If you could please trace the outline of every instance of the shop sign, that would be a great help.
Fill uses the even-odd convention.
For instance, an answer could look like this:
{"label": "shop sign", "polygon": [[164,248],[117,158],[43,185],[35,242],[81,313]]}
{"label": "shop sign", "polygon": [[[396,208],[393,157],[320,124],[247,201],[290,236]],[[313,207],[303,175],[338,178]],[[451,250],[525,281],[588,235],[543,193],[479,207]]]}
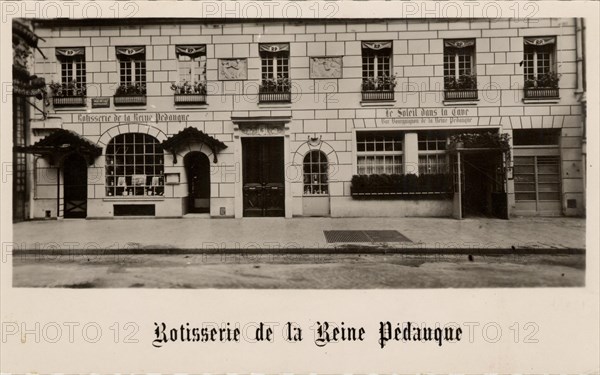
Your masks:
{"label": "shop sign", "polygon": [[384,118],[380,119],[382,125],[386,126],[393,125],[410,125],[414,126],[423,125],[460,126],[477,125],[477,108],[393,108],[386,109]]}
{"label": "shop sign", "polygon": [[92,102],[92,108],[109,108],[110,106],[110,97],[99,97],[95,98],[92,98],[91,104]]}

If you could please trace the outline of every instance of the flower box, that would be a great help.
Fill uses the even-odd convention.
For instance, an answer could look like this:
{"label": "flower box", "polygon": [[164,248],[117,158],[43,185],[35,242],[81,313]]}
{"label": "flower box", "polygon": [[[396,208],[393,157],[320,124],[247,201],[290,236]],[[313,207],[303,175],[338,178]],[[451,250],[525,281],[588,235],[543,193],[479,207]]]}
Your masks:
{"label": "flower box", "polygon": [[478,93],[477,89],[460,89],[456,90],[445,90],[444,93],[445,100],[476,100],[478,97]]}
{"label": "flower box", "polygon": [[291,82],[289,78],[279,76],[278,78],[274,79],[263,79],[262,83],[259,87],[259,103],[267,103],[280,102],[287,103],[291,102]]}
{"label": "flower box", "polygon": [[394,99],[394,91],[367,90],[363,90],[362,93],[362,100],[365,101],[393,101]]}
{"label": "flower box", "polygon": [[71,107],[86,106],[86,96],[54,96],[52,99],[53,107]]}
{"label": "flower box", "polygon": [[529,87],[524,88],[524,99],[533,99],[554,98],[559,98],[559,89],[557,88],[530,87]]}
{"label": "flower box", "polygon": [[259,92],[259,103],[263,103],[286,102],[287,103],[291,102],[291,92],[287,91],[289,92]]}
{"label": "flower box", "polygon": [[423,174],[418,176],[413,174],[401,175],[393,175],[382,174],[378,175],[356,175],[352,177],[351,196],[355,199],[446,199],[450,197],[453,189],[452,181],[450,175],[446,174]]}
{"label": "flower box", "polygon": [[114,98],[114,105],[117,106],[141,105],[146,105],[146,95],[115,95]]}
{"label": "flower box", "polygon": [[181,105],[200,104],[206,104],[206,95],[204,94],[174,94],[174,103],[177,104]]}

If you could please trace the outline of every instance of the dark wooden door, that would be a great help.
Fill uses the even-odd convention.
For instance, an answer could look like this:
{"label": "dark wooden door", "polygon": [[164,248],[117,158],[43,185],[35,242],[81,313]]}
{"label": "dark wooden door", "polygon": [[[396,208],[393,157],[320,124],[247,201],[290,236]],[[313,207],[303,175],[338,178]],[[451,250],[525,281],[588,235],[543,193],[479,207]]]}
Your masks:
{"label": "dark wooden door", "polygon": [[87,165],[85,160],[80,154],[71,154],[64,160],[63,165],[64,196],[63,200],[64,204],[64,218],[87,218]]}
{"label": "dark wooden door", "polygon": [[283,137],[257,137],[255,138],[242,138],[243,172],[243,206],[244,216],[276,216],[285,216],[284,160],[284,152]]}
{"label": "dark wooden door", "polygon": [[184,160],[184,165],[186,169],[188,184],[188,212],[195,213],[206,213],[210,212],[210,162],[207,156],[200,152],[192,152],[187,154]]}
{"label": "dark wooden door", "polygon": [[462,202],[463,206],[463,213],[466,217],[473,216],[484,216],[508,219],[507,195],[505,191],[505,175],[502,160],[502,154],[498,152],[482,152],[480,153],[465,154],[463,160],[464,186]]}

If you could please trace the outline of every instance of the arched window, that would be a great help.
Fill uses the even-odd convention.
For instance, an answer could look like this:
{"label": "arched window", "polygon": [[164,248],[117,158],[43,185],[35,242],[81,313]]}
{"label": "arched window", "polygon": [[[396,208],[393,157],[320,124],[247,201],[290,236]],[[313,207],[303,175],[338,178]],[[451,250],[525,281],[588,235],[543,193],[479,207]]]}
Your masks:
{"label": "arched window", "polygon": [[304,195],[319,195],[328,194],[328,164],[326,155],[322,151],[316,150],[312,150],[305,155],[303,163],[304,173]]}
{"label": "arched window", "polygon": [[116,136],[108,143],[106,151],[106,196],[134,196],[155,195],[162,196],[164,192],[164,155],[162,147],[157,139],[147,134],[137,133],[127,133]]}

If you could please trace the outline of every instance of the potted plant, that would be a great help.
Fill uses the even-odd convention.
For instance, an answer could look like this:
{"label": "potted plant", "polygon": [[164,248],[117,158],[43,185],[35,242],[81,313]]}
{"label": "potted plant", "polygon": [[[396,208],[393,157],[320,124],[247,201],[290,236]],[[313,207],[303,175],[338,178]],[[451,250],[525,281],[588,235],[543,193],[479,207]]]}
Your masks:
{"label": "potted plant", "polygon": [[511,157],[510,137],[507,133],[487,132],[482,132],[480,133],[461,133],[450,136],[449,141],[449,149],[466,148],[482,148],[497,149],[506,154],[506,159],[510,161]]}
{"label": "potted plant", "polygon": [[64,106],[81,106],[85,105],[86,91],[86,86],[76,80],[72,80],[67,83],[52,82],[48,85],[53,99],[53,104],[55,107]]}
{"label": "potted plant", "polygon": [[377,77],[366,77],[362,79],[361,89],[362,93],[362,97],[364,101],[393,100],[394,98],[394,91],[397,84],[396,74],[390,75],[383,74]]}
{"label": "potted plant", "polygon": [[451,179],[449,174],[423,174],[418,176],[414,174],[374,174],[370,175],[353,175],[351,182],[351,194],[354,199],[402,199],[429,196],[427,197],[444,198],[452,189]]}
{"label": "potted plant", "polygon": [[139,83],[128,83],[120,84],[115,91],[114,100],[115,105],[146,105],[146,85],[138,82]]}
{"label": "potted plant", "polygon": [[559,91],[559,83],[561,75],[551,71],[543,74],[539,74],[535,77],[530,76],[524,80],[525,98],[535,98],[558,97]]}
{"label": "potted plant", "polygon": [[276,78],[267,78],[262,80],[262,83],[259,87],[259,102],[287,102],[291,101],[291,80],[288,78],[280,75]]}
{"label": "potted plant", "polygon": [[201,82],[195,81],[192,83],[186,81],[183,83],[177,83],[173,82],[170,87],[174,92],[174,100],[176,104],[202,104],[206,103],[206,97],[207,89],[206,82]]}
{"label": "potted plant", "polygon": [[477,99],[477,79],[476,75],[472,74],[463,74],[458,77],[452,76],[448,76],[444,77],[444,81],[445,97],[447,100],[458,99],[465,99],[470,100]]}

